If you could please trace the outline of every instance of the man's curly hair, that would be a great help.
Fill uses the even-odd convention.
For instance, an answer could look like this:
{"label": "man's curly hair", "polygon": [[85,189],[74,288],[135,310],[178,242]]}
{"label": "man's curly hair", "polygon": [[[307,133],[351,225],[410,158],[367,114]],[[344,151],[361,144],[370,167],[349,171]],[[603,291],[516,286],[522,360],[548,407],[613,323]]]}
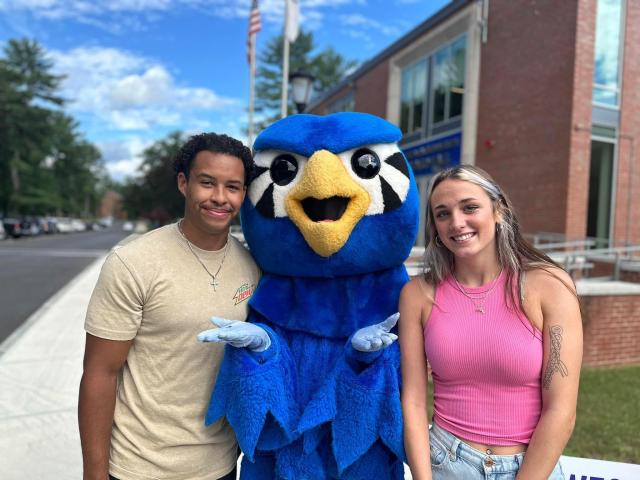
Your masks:
{"label": "man's curly hair", "polygon": [[192,163],[197,154],[202,151],[208,151],[214,153],[221,153],[236,157],[242,161],[244,168],[245,185],[248,184],[253,163],[251,152],[243,143],[236,139],[224,134],[208,133],[204,133],[191,136],[185,144],[180,149],[176,155],[173,164],[174,171],[176,176],[182,172],[188,180]]}

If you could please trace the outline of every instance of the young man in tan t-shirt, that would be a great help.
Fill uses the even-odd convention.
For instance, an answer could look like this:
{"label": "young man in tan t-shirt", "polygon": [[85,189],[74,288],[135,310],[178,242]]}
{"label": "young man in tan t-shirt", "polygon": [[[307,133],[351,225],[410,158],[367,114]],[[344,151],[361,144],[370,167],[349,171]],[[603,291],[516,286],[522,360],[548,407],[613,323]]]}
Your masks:
{"label": "young man in tan t-shirt", "polygon": [[79,403],[79,420],[85,479],[148,480],[152,479],[201,480],[235,479],[237,448],[233,432],[225,419],[205,428],[204,415],[223,353],[223,347],[198,343],[195,335],[211,326],[208,320],[211,316],[240,320],[246,320],[248,301],[259,279],[259,270],[246,250],[229,233],[230,222],[237,215],[245,195],[247,174],[251,160],[250,151],[238,141],[224,135],[203,134],[194,136],[182,147],[174,163],[179,189],[185,198],[184,220],[151,232],[114,250],[106,260],[90,302],[85,323],[87,334]]}

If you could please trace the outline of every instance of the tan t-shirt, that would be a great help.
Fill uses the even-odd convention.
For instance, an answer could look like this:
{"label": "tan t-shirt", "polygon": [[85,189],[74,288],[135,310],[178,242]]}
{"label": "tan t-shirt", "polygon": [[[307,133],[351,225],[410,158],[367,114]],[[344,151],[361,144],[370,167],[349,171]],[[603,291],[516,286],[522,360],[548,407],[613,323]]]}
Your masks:
{"label": "tan t-shirt", "polygon": [[[119,378],[110,455],[110,474],[122,480],[147,480],[151,479],[194,480],[218,479],[231,471],[236,463],[236,444],[233,432],[225,419],[204,427],[204,417],[223,354],[224,345],[198,342],[195,336],[201,331],[216,327],[208,320],[213,315],[229,319],[246,320],[248,300],[259,280],[259,270],[249,254],[235,238],[231,237],[226,258],[217,278],[219,284],[214,292],[210,278],[189,249],[175,223],[153,231],[113,251],[106,260],[90,302],[85,323],[85,330],[94,336],[114,340],[134,340]],[[192,247],[211,273],[216,272],[223,258],[223,251],[209,252]]]}

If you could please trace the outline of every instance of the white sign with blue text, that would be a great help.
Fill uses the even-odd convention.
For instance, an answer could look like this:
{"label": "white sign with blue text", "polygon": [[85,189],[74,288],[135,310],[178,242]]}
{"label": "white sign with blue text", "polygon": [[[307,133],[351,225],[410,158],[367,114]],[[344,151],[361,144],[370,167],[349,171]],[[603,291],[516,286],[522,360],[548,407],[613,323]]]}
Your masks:
{"label": "white sign with blue text", "polygon": [[560,460],[564,474],[566,480],[636,480],[640,479],[640,465],[607,461],[572,457],[562,456]]}

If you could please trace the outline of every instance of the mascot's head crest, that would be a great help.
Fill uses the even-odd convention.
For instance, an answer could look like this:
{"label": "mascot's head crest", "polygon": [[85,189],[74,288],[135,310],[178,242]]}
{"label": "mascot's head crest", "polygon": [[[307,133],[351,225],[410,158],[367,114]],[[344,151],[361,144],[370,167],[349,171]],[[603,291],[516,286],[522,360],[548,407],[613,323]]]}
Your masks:
{"label": "mascot's head crest", "polygon": [[409,254],[417,232],[419,203],[414,177],[396,142],[402,137],[399,129],[383,119],[368,114],[348,112],[326,116],[294,115],[276,122],[261,133],[254,143],[254,173],[242,211],[243,232],[254,256],[264,271],[275,274],[308,277],[326,277],[362,274],[400,265]]}

